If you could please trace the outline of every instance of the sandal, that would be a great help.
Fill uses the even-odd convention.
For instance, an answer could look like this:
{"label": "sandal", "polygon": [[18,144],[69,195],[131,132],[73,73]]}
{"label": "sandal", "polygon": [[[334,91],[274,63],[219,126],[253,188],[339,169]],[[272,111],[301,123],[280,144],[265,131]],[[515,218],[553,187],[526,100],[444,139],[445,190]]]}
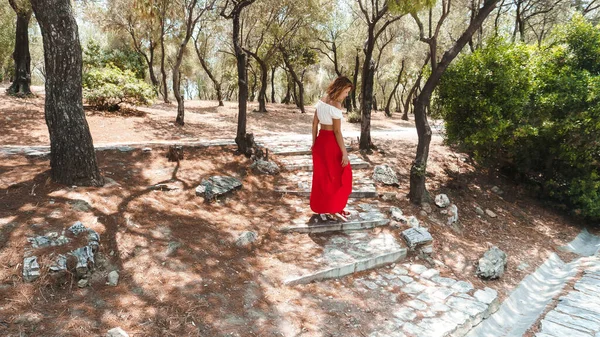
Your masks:
{"label": "sandal", "polygon": [[335,216],[336,217],[343,222],[347,222],[348,221],[347,217],[341,214],[343,211],[339,213],[336,213],[334,214]]}

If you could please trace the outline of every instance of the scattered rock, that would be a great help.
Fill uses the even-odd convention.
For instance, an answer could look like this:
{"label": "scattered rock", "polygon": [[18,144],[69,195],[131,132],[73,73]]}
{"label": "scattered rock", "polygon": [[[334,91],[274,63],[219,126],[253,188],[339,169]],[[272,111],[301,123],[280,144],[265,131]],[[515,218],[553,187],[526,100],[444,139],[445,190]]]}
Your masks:
{"label": "scattered rock", "polygon": [[40,275],[40,267],[37,261],[37,257],[36,256],[32,256],[30,257],[25,257],[24,259],[23,270],[23,277],[26,282],[31,282],[38,278]]}
{"label": "scattered rock", "polygon": [[418,219],[416,217],[412,216],[410,218],[409,216],[408,223],[409,225],[414,228],[418,228],[420,227],[420,223]]}
{"label": "scattered rock", "polygon": [[85,212],[89,211],[92,207],[87,201],[79,199],[74,199],[76,200],[71,200],[67,202],[67,203],[71,205],[73,209],[80,211]]}
{"label": "scattered rock", "polygon": [[182,190],[183,188],[183,184],[179,182],[173,182],[169,183],[161,183],[149,186],[148,188],[149,190],[168,191]]}
{"label": "scattered rock", "polygon": [[480,216],[482,216],[486,213],[478,206],[474,206],[476,214]]}
{"label": "scattered rock", "polygon": [[152,150],[152,148],[148,147],[144,147],[142,150],[143,153],[150,153]]}
{"label": "scattered rock", "polygon": [[421,209],[427,213],[428,213],[428,214],[432,212],[432,208],[430,204],[428,203],[424,203],[421,205]]}
{"label": "scattered rock", "polygon": [[423,217],[427,217],[428,215],[428,213],[426,211],[422,210],[420,210],[419,213],[420,216]]}
{"label": "scattered rock", "polygon": [[209,201],[234,190],[238,189],[242,187],[242,183],[237,179],[232,177],[224,176],[213,176],[207,179],[203,179],[200,185],[196,189],[196,196],[204,196],[205,201]]}
{"label": "scattered rock", "polygon": [[497,216],[494,212],[488,209],[486,209],[485,212],[488,216],[492,218],[496,218]]}
{"label": "scattered rock", "polygon": [[385,201],[391,201],[396,200],[396,193],[392,192],[385,192],[382,194],[380,194],[380,197]]}
{"label": "scattered rock", "polygon": [[518,265],[516,269],[519,271],[524,271],[528,269],[529,268],[529,264],[528,264],[524,262],[523,262]]}
{"label": "scattered rock", "polygon": [[122,328],[118,327],[112,329],[107,332],[106,337],[129,337],[129,336]]}
{"label": "scattered rock", "polygon": [[419,249],[422,254],[429,255],[433,254],[433,246],[432,244],[428,244],[423,246]]}
{"label": "scattered rock", "polygon": [[386,185],[394,185],[398,186],[399,182],[396,174],[394,170],[390,166],[386,165],[379,165],[374,168],[374,172],[372,177],[375,182],[382,183]]}
{"label": "scattered rock", "polygon": [[113,179],[105,176],[104,179],[104,183],[103,187],[107,187],[120,186],[120,184],[118,183]]}
{"label": "scattered rock", "polygon": [[432,242],[433,239],[430,233],[424,228],[419,227],[417,228],[411,228],[404,231],[402,233],[403,238],[405,239],[409,248],[413,249],[420,245],[423,245]]}
{"label": "scattered rock", "polygon": [[79,288],[83,288],[88,286],[89,282],[87,279],[80,279],[78,282],[78,286]]}
{"label": "scattered rock", "polygon": [[112,286],[117,286],[119,279],[119,273],[116,271],[112,271],[108,274],[107,281],[107,285]]}
{"label": "scattered rock", "polygon": [[448,211],[447,213],[448,217],[447,221],[447,225],[451,225],[457,222],[458,222],[458,209],[456,205],[452,204],[448,207]]}
{"label": "scattered rock", "polygon": [[67,258],[64,254],[59,254],[53,264],[49,267],[50,271],[55,272],[59,272],[66,271],[67,269]]}
{"label": "scattered rock", "polygon": [[91,246],[85,246],[76,249],[69,253],[71,255],[75,257],[77,261],[76,266],[76,271],[78,276],[81,277],[87,274],[93,266],[94,262],[94,255],[93,250]]}
{"label": "scattered rock", "polygon": [[256,161],[252,163],[250,167],[255,174],[260,174],[275,175],[279,174],[280,170],[279,166],[275,163],[271,161],[260,160],[256,160]]}
{"label": "scattered rock", "polygon": [[70,227],[69,228],[68,230],[74,235],[76,236],[83,232],[85,232],[87,229],[83,224],[82,222],[78,221]]}
{"label": "scattered rock", "polygon": [[497,186],[493,186],[491,189],[492,192],[498,194],[498,195],[502,195],[503,193],[503,191]]}
{"label": "scattered rock", "polygon": [[175,253],[179,247],[181,247],[183,244],[179,242],[175,241],[172,241],[168,243],[168,246],[165,252],[165,256],[167,257]]}
{"label": "scattered rock", "polygon": [[443,208],[444,208],[450,205],[450,201],[447,195],[445,194],[437,194],[435,198],[435,203],[438,207]]}
{"label": "scattered rock", "polygon": [[485,252],[482,258],[480,258],[476,273],[480,278],[489,279],[494,279],[498,278],[502,276],[507,262],[507,257],[505,253],[497,247],[495,246],[486,252]]}
{"label": "scattered rock", "polygon": [[236,245],[239,247],[246,247],[250,245],[257,240],[258,236],[255,232],[251,231],[247,231],[242,233],[238,239],[237,238]]}
{"label": "scattered rock", "polygon": [[120,152],[130,152],[134,150],[134,148],[129,146],[121,146],[116,149]]}

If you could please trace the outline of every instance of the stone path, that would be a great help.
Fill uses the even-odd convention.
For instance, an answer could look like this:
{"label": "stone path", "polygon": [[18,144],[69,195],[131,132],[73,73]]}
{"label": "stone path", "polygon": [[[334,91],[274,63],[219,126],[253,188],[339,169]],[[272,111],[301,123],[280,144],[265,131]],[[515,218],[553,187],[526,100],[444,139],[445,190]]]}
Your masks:
{"label": "stone path", "polygon": [[354,288],[368,298],[376,298],[377,306],[386,308],[389,314],[384,322],[378,324],[379,328],[369,334],[370,337],[430,337],[463,336],[466,331],[496,310],[498,306],[497,292],[489,288],[475,290],[471,283],[440,276],[438,271],[419,264],[396,265],[392,268],[384,268],[354,279]]}
{"label": "stone path", "polygon": [[[532,274],[526,277],[504,302],[496,313],[469,332],[466,337],[520,337],[529,330],[540,328],[535,337],[596,337],[600,336],[600,274],[600,256],[598,256],[598,243],[600,239],[585,230],[563,249],[585,256],[564,264],[556,254],[552,254],[549,259]],[[572,280],[576,281],[574,287],[565,295],[558,298],[558,303],[553,302],[557,296],[565,291],[565,286]],[[548,312],[540,320],[541,315],[546,311]],[[583,276],[577,276],[583,270]],[[533,325],[539,320],[539,326]],[[549,310],[548,305],[554,305]]]}
{"label": "stone path", "polygon": [[600,260],[596,257],[583,262],[585,270],[582,277],[574,284],[574,289],[570,291],[565,295],[560,297],[557,306],[547,313],[540,323],[540,331],[534,336],[539,337],[595,337],[600,336],[600,299],[598,295],[600,292]]}

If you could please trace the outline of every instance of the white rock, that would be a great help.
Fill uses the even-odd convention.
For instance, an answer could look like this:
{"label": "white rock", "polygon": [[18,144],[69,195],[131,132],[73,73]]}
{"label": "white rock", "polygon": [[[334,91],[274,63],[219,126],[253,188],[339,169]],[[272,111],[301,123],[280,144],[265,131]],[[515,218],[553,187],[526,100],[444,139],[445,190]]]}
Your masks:
{"label": "white rock", "polygon": [[488,216],[492,218],[496,218],[497,216],[494,212],[488,209],[486,209],[485,212]]}
{"label": "white rock", "polygon": [[108,280],[107,285],[111,286],[115,286],[118,284],[119,278],[119,273],[116,271],[111,271],[108,275]]}
{"label": "white rock", "polygon": [[236,245],[239,247],[245,247],[250,245],[257,240],[258,236],[257,233],[251,231],[247,231],[242,233],[238,239],[237,238]]}
{"label": "white rock", "polygon": [[435,203],[438,207],[443,208],[444,208],[450,205],[450,201],[447,195],[445,194],[438,194],[435,198]]}
{"label": "white rock", "polygon": [[107,332],[106,337],[129,337],[129,336],[122,328],[118,327],[112,329]]}

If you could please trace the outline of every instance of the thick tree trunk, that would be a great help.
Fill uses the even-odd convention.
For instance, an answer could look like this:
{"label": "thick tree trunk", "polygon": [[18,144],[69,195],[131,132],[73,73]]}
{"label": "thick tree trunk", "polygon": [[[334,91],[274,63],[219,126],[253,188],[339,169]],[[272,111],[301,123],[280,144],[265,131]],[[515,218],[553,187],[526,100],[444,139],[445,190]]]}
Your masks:
{"label": "thick tree trunk", "polygon": [[371,111],[373,107],[373,85],[375,69],[375,64],[372,59],[372,55],[375,43],[374,31],[375,27],[374,24],[369,24],[368,33],[368,38],[364,50],[365,58],[362,69],[361,106],[361,133],[359,147],[360,150],[370,150],[372,147],[372,143],[370,133],[371,115]]}
{"label": "thick tree trunk", "polygon": [[372,94],[375,68],[374,62],[370,59],[370,55],[366,54],[365,63],[363,68],[361,98],[361,133],[359,146],[360,150],[369,150],[372,148],[372,144],[370,132],[371,123],[370,123],[373,100]]}
{"label": "thick tree trunk", "polygon": [[[31,61],[29,49],[28,27],[32,13],[32,10],[21,10],[15,5],[13,8],[17,15],[15,43],[13,57],[15,69],[14,70],[14,79],[11,85],[7,90],[8,94],[19,96],[26,96],[32,94],[30,89],[31,81],[31,76],[30,65]],[[10,0],[11,6],[15,3]]]}
{"label": "thick tree trunk", "polygon": [[275,78],[276,68],[278,68],[274,66],[272,67],[271,68],[271,101],[272,103],[276,103],[275,98]]}
{"label": "thick tree trunk", "polygon": [[59,183],[70,185],[101,186],[104,181],[99,171],[94,150],[92,139],[83,109],[82,98],[82,55],[77,26],[69,0],[31,0],[32,7],[41,30],[43,40],[46,75],[46,82],[45,115],[50,137],[51,149],[50,161],[52,178]]}
{"label": "thick tree trunk", "polygon": [[225,16],[223,11],[221,15],[233,20],[233,24],[232,39],[237,63],[238,77],[238,87],[239,91],[238,100],[238,122],[235,142],[238,146],[238,152],[248,157],[252,155],[254,144],[253,135],[247,133],[246,129],[247,123],[247,101],[248,97],[247,62],[247,58],[240,44],[240,18],[243,8],[253,3],[256,0],[244,0],[237,3],[229,16]]}
{"label": "thick tree trunk", "polygon": [[416,157],[411,167],[410,180],[410,188],[409,197],[412,203],[419,204],[430,199],[426,188],[425,183],[428,155],[431,138],[431,129],[427,120],[426,114],[426,110],[430,103],[431,95],[438,84],[443,74],[452,61],[464,47],[468,42],[474,33],[482,24],[485,19],[495,7],[498,0],[487,0],[466,29],[459,38],[449,50],[445,52],[442,58],[436,66],[427,80],[418,96],[414,99],[414,107],[415,123],[418,135],[418,141]]}

